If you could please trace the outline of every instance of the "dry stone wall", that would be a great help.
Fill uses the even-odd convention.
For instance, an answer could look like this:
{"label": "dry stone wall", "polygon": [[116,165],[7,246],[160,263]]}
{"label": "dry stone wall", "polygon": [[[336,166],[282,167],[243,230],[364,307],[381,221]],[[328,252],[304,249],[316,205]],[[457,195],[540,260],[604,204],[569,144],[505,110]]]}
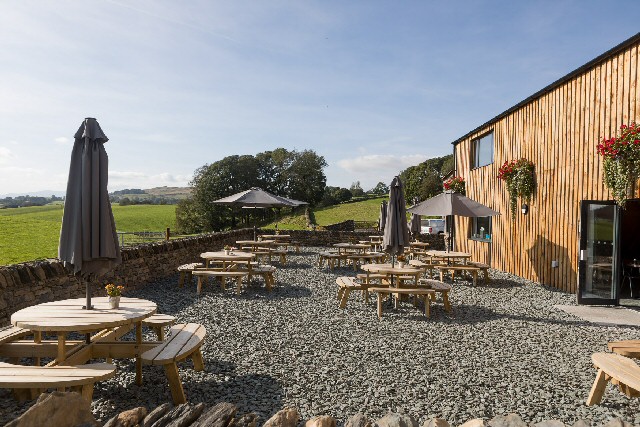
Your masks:
{"label": "dry stone wall", "polygon": [[[103,284],[110,283],[122,284],[134,289],[153,281],[176,273],[176,268],[180,265],[197,261],[201,252],[221,249],[226,244],[233,245],[236,240],[250,239],[254,237],[252,228],[153,243],[123,249],[122,256],[123,262],[116,269],[97,281],[92,282],[93,296],[104,296]],[[70,298],[79,298],[85,296],[85,285],[56,259],[51,259],[4,266],[0,266],[0,326],[9,325],[11,314],[23,308],[45,302]],[[299,242],[303,246],[327,246],[340,242],[366,240],[371,233],[361,232],[293,230],[285,233],[292,235],[292,240]],[[421,240],[429,241],[434,249],[444,249],[443,239],[439,236],[422,236]]]}

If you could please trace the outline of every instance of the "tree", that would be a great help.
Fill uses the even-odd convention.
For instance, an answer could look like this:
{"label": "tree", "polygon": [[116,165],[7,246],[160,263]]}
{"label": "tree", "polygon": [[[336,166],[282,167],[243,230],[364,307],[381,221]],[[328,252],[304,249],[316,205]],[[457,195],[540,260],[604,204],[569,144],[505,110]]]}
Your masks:
{"label": "tree", "polygon": [[327,165],[323,156],[320,156],[312,150],[305,150],[301,152],[294,152],[294,159],[290,166],[285,172],[288,190],[288,197],[306,202],[313,206],[322,200],[326,184],[326,177],[324,173],[324,169]]}
{"label": "tree", "polygon": [[204,218],[201,211],[193,198],[190,198],[179,201],[176,207],[176,225],[178,233],[187,234],[194,234],[203,231],[206,227]]}
{"label": "tree", "polygon": [[351,194],[355,197],[360,197],[364,195],[364,190],[363,190],[359,181],[357,181],[351,184],[350,190]]}
{"label": "tree", "polygon": [[378,184],[367,193],[379,195],[384,194],[388,194],[390,189],[389,190],[389,186],[382,182],[378,182]]}
{"label": "tree", "polygon": [[400,176],[405,186],[405,196],[409,201],[416,197],[420,200],[424,200],[441,193],[443,190],[442,186],[443,178],[453,168],[453,155],[447,155],[447,156],[431,158],[415,166],[410,167],[401,172]]}

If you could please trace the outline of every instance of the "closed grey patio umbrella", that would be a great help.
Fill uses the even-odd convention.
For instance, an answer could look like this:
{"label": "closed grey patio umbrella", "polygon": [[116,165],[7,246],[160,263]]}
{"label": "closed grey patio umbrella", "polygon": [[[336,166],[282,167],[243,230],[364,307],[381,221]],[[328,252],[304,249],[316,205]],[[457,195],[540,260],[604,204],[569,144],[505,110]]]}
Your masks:
{"label": "closed grey patio umbrella", "polygon": [[[409,245],[410,241],[409,233],[406,215],[406,206],[404,194],[404,187],[399,177],[395,176],[390,185],[389,199],[383,239],[383,250],[393,256],[403,253],[405,248]],[[392,266],[395,262],[395,257],[392,257]]]}
{"label": "closed grey patio umbrella", "polygon": [[111,270],[121,262],[121,257],[115,223],[107,190],[108,178],[108,158],[104,145],[108,140],[95,118],[86,118],[76,133],[71,159],[58,252],[58,257],[65,265],[72,264],[74,274],[79,276],[86,282],[86,308],[91,309],[91,299],[90,278],[100,277]]}
{"label": "closed grey patio umbrella", "polygon": [[[500,215],[500,213],[488,207],[465,196],[449,190],[424,201],[408,209],[409,213],[428,216],[451,216],[453,215],[467,217],[483,217]],[[451,240],[453,242],[453,234]]]}
{"label": "closed grey patio umbrella", "polygon": [[387,211],[387,201],[383,200],[381,204],[380,210],[379,221],[379,230],[380,232],[384,232],[385,227],[386,223]]}

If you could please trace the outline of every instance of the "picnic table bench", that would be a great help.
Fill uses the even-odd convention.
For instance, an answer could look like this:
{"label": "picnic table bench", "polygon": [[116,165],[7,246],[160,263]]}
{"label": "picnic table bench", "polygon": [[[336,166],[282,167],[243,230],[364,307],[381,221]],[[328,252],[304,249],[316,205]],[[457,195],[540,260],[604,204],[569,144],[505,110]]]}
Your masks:
{"label": "picnic table bench", "polygon": [[453,264],[449,265],[437,265],[433,267],[439,271],[440,277],[440,281],[443,281],[444,277],[444,272],[450,272],[451,276],[452,284],[454,280],[456,272],[466,272],[472,275],[473,282],[473,286],[476,286],[477,282],[478,273],[480,270],[480,268],[471,265],[461,264]]}
{"label": "picnic table bench", "polygon": [[606,386],[609,381],[618,385],[621,391],[630,397],[635,397],[640,396],[640,367],[630,358],[614,353],[596,353],[592,355],[592,362],[598,371],[590,392],[586,402],[587,407],[593,405],[600,403],[606,389]]}
{"label": "picnic table bench", "polygon": [[318,262],[317,264],[320,269],[325,262],[330,269],[333,269],[336,265],[340,267],[341,260],[345,258],[345,255],[335,252],[327,251],[323,251],[318,254]]}
{"label": "picnic table bench", "polygon": [[163,366],[167,377],[174,404],[186,403],[186,398],[176,363],[191,357],[193,361],[195,371],[202,371],[205,367],[200,349],[206,334],[204,326],[194,323],[174,325],[170,331],[171,337],[159,345],[141,354],[141,359],[144,364]]}
{"label": "picnic table bench", "polygon": [[240,294],[243,278],[248,276],[249,272],[245,270],[239,271],[220,270],[212,269],[196,269],[191,274],[197,277],[197,294],[201,293],[203,278],[214,277],[220,279],[222,289],[226,291],[226,279],[235,279],[236,283],[236,293]]}
{"label": "picnic table bench", "polygon": [[488,269],[491,267],[488,265],[483,263],[470,261],[466,263],[469,265],[474,266],[482,270],[483,274],[483,282],[486,284],[490,279],[488,273]]}
{"label": "picnic table bench", "polygon": [[437,280],[429,279],[419,279],[419,286],[424,288],[433,290],[435,292],[434,297],[435,302],[435,295],[440,294],[442,298],[443,304],[446,312],[451,312],[451,307],[449,299],[449,293],[452,289],[451,285],[445,283]]}
{"label": "picnic table bench", "polygon": [[386,255],[382,253],[349,253],[344,257],[348,260],[352,262],[354,271],[358,268],[360,262],[363,264],[370,262],[380,263],[385,259]]}
{"label": "picnic table bench", "polygon": [[346,276],[341,276],[336,279],[336,282],[339,286],[337,298],[340,301],[339,308],[343,309],[346,308],[347,301],[351,291],[361,290],[364,294],[365,302],[368,302],[368,290],[373,287],[379,287],[383,285],[363,282],[358,282],[355,278]]}
{"label": "picnic table bench", "polygon": [[91,402],[95,382],[108,379],[115,375],[116,366],[108,363],[99,363],[76,366],[50,366],[46,367],[34,366],[22,366],[8,363],[0,362],[0,388],[25,389],[30,389],[30,397],[34,398],[44,390],[52,388],[60,389],[70,388],[74,391],[79,391],[87,401]]}
{"label": "picnic table bench", "polygon": [[155,314],[143,320],[142,321],[142,325],[148,327],[154,331],[159,341],[164,341],[165,337],[164,331],[164,327],[169,326],[175,323],[176,318],[174,316],[163,314]]}
{"label": "picnic table bench", "polygon": [[[387,295],[412,295],[415,297],[414,302],[414,306],[417,306],[417,299],[421,299],[423,301],[425,309],[425,315],[428,319],[430,316],[430,304],[432,297],[435,297],[435,291],[430,289],[420,288],[402,288],[380,287],[373,287],[368,290],[378,293],[377,304],[377,313],[379,318],[382,319],[382,313],[383,301]],[[398,299],[396,296],[396,304]]]}
{"label": "picnic table bench", "polygon": [[178,284],[180,288],[184,285],[185,279],[191,282],[192,278],[192,273],[195,269],[204,267],[203,263],[188,263],[190,264],[185,264],[178,267],[177,269],[180,274]]}

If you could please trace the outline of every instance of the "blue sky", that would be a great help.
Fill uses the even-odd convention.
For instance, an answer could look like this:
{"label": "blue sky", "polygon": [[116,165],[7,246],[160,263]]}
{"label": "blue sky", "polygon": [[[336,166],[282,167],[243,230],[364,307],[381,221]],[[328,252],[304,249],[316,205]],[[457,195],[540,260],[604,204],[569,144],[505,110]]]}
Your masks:
{"label": "blue sky", "polygon": [[379,181],[390,182],[394,174],[425,159],[451,153],[451,141],[638,32],[639,1],[249,1],[55,1],[7,0],[0,2],[0,194],[65,189],[73,135],[84,117],[96,117],[110,140],[106,146],[110,161],[110,190],[186,185],[196,168],[233,154],[253,154],[279,147],[314,150],[326,158],[328,185],[348,186],[358,180],[366,191]]}

